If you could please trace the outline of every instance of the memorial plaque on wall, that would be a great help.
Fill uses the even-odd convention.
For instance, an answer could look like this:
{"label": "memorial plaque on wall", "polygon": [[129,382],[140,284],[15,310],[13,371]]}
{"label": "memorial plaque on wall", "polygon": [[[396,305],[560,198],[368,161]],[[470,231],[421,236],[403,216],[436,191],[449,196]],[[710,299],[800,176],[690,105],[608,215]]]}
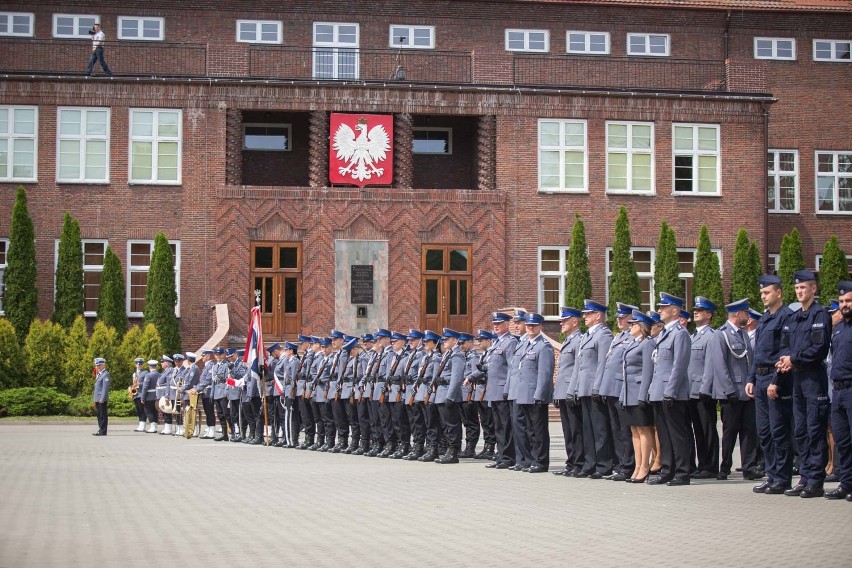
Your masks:
{"label": "memorial plaque on wall", "polygon": [[351,265],[351,304],[373,304],[374,290],[373,265]]}

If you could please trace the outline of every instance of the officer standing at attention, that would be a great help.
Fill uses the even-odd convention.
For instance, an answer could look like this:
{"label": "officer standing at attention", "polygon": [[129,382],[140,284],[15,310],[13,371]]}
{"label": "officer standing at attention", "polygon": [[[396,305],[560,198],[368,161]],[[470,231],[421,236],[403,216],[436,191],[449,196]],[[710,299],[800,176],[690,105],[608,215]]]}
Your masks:
{"label": "officer standing at attention", "polygon": [[[403,358],[401,365],[403,367],[402,376],[403,389],[400,400],[401,405],[399,421],[400,425],[406,427],[413,441],[413,446],[407,443],[398,448],[397,452],[390,457],[394,459],[416,459],[422,455],[425,438],[425,424],[422,413],[418,410],[415,404],[408,404],[410,399],[413,403],[416,396],[415,386],[421,361],[424,356],[423,341],[424,334],[416,329],[410,329],[407,336],[409,350]],[[409,440],[407,435],[404,440]]]}
{"label": "officer standing at attention", "polygon": [[358,426],[360,438],[360,446],[351,452],[354,455],[363,455],[370,452],[371,438],[373,434],[371,430],[370,408],[371,402],[371,391],[368,390],[370,383],[367,377],[369,366],[376,354],[373,348],[375,340],[372,334],[367,333],[361,336],[361,342],[364,352],[359,358],[358,380],[354,384],[354,402],[357,407]]}
{"label": "officer standing at attention", "polygon": [[155,407],[158,397],[157,390],[160,374],[157,370],[158,362],[154,359],[147,361],[148,369],[143,381],[140,384],[140,390],[143,393],[142,398],[145,412],[149,425],[146,433],[157,433],[157,429],[158,415]]}
{"label": "officer standing at attention", "polygon": [[442,340],[438,333],[425,329],[423,343],[425,354],[421,360],[416,383],[416,391],[414,404],[422,418],[424,426],[424,437],[425,449],[419,457],[410,457],[409,461],[416,459],[420,462],[432,462],[440,457],[438,449],[441,437],[441,423],[435,404],[430,402],[432,397],[431,384],[442,357],[438,347]]}
{"label": "officer standing at attention", "polygon": [[99,436],[107,436],[108,416],[107,408],[109,397],[110,382],[111,378],[109,373],[105,367],[106,359],[98,357],[94,359],[95,370],[96,374],[93,392],[93,400],[96,410],[98,425],[98,430],[92,435]]}
{"label": "officer standing at attention", "polygon": [[657,344],[654,373],[648,390],[649,400],[653,403],[655,423],[660,442],[661,470],[659,475],[646,481],[652,485],[682,486],[690,484],[691,466],[690,462],[693,451],[693,439],[689,425],[688,409],[689,391],[688,369],[691,352],[691,340],[689,334],[679,323],[680,312],[684,305],[683,299],[661,291],[658,312],[665,327],[656,340]]}
{"label": "officer standing at attention", "polygon": [[305,441],[296,448],[304,450],[314,445],[317,430],[316,419],[310,399],[306,397],[311,387],[310,382],[312,379],[312,371],[315,359],[320,351],[319,338],[312,336],[306,337],[307,341],[303,341],[304,336],[298,337],[304,347],[307,342],[308,344],[303,355],[303,360],[300,365],[301,370],[297,384],[297,396],[301,398],[299,403],[303,427],[305,434]]}
{"label": "officer standing at attention", "polygon": [[551,473],[571,477],[579,473],[583,469],[584,457],[582,442],[583,437],[582,426],[582,411],[577,399],[568,396],[568,386],[574,371],[578,346],[580,342],[581,336],[579,319],[582,314],[579,310],[569,307],[560,307],[560,332],[566,337],[560,349],[556,382],[554,389],[554,406],[559,409],[562,429],[565,442],[566,459],[564,468]]}
{"label": "officer standing at attention", "polygon": [[[157,382],[157,390],[156,395],[158,400],[163,397],[170,399],[170,391],[171,379],[176,371],[174,367],[174,359],[164,354],[161,358],[162,371]],[[164,425],[164,429],[159,433],[163,435],[172,435],[172,415],[167,413],[163,413]]]}
{"label": "officer standing at attention", "polygon": [[[692,478],[697,479],[713,479],[719,474],[719,440],[717,426],[716,402],[709,394],[701,396],[702,383],[705,379],[705,367],[707,350],[711,342],[714,332],[710,324],[717,307],[712,301],[702,296],[698,296],[694,299],[693,312],[693,319],[696,328],[691,338],[692,342],[688,373],[690,387],[688,409],[694,437],[697,466]],[[707,377],[708,383],[712,381],[712,374]],[[707,388],[709,393],[710,384]]]}
{"label": "officer standing at attention", "polygon": [[530,448],[531,463],[523,471],[530,473],[542,473],[548,471],[550,459],[550,440],[548,426],[548,408],[553,398],[553,378],[555,361],[553,347],[541,334],[541,326],[545,318],[537,313],[528,313],[525,318],[527,329],[528,345],[517,361],[520,369],[517,400],[519,411],[524,417]]}
{"label": "officer standing at attention", "polygon": [[487,373],[488,361],[492,353],[492,343],[497,336],[483,329],[479,329],[474,339],[477,355],[473,358],[476,360],[471,373],[466,375],[465,382],[469,382],[473,391],[472,396],[474,408],[472,413],[476,415],[481,426],[480,430],[484,439],[484,445],[482,451],[474,455],[474,459],[493,460],[495,455],[496,441],[493,418],[491,410],[484,398],[487,387]]}
{"label": "officer standing at attention", "polygon": [[833,329],[831,340],[831,350],[832,360],[830,381],[833,391],[831,417],[831,424],[836,446],[835,467],[840,483],[837,488],[824,494],[826,498],[834,500],[845,499],[852,502],[852,281],[841,281],[837,287],[839,298],[839,310],[843,319]]}
{"label": "officer standing at attention", "polygon": [[232,433],[230,440],[233,442],[240,442],[245,434],[244,427],[245,425],[241,419],[241,399],[242,389],[236,385],[238,381],[244,381],[247,369],[242,360],[243,350],[238,350],[231,348],[226,350],[228,365],[229,376],[233,380],[228,380],[227,395],[229,407],[229,413],[231,417]]}
{"label": "officer standing at attention", "polygon": [[220,436],[214,438],[214,441],[229,441],[229,429],[233,435],[233,422],[230,410],[229,402],[227,397],[228,393],[227,379],[229,372],[229,368],[225,350],[223,347],[217,347],[213,350],[215,361],[212,366],[210,373],[212,384],[212,396],[213,402],[216,408],[218,419],[222,430]]}
{"label": "officer standing at attention", "polygon": [[520,334],[519,340],[513,354],[511,354],[508,374],[504,392],[510,404],[514,445],[515,445],[516,463],[512,470],[519,471],[531,464],[531,458],[527,433],[527,426],[524,422],[525,418],[516,403],[517,395],[518,378],[520,371],[519,358],[528,345],[528,338],[526,333],[525,320],[526,312],[517,310],[512,321],[515,327],[516,333]]}
{"label": "officer standing at attention", "polygon": [[461,338],[465,339],[469,336],[445,327],[443,331],[444,345],[444,352],[434,378],[434,383],[437,387],[435,394],[435,403],[438,408],[440,419],[447,442],[447,449],[444,455],[434,460],[436,464],[445,464],[459,463],[459,454],[461,447],[461,437],[462,433],[460,409],[461,395],[461,386],[463,382],[466,362],[465,353],[458,344]]}
{"label": "officer standing at attention", "polygon": [[[355,393],[362,374],[361,357],[362,348],[356,337],[351,337],[344,345],[342,349],[348,352],[348,358],[346,366],[343,370],[341,388],[339,399],[344,403],[347,423],[351,432],[350,444],[341,450],[344,454],[351,454],[359,448],[361,436],[360,424],[358,418],[358,404],[355,400]],[[294,437],[298,439],[298,430],[294,429]]]}
{"label": "officer standing at attention", "polygon": [[138,357],[134,360],[135,370],[133,374],[133,379],[136,383],[137,390],[133,398],[134,407],[137,413],[138,425],[134,432],[144,432],[146,427],[146,416],[144,408],[144,392],[142,387],[144,382],[144,378],[147,371],[144,366],[145,361],[142,357]]}
{"label": "officer standing at attention", "polygon": [[484,466],[488,468],[503,469],[514,467],[516,458],[512,427],[510,404],[504,394],[504,388],[507,381],[509,369],[509,362],[514,353],[518,340],[509,331],[510,315],[495,311],[492,316],[492,328],[496,338],[493,343],[491,354],[488,359],[486,388],[484,400],[490,404],[494,425],[497,448],[497,452],[495,461]]}
{"label": "officer standing at attention", "polygon": [[829,413],[828,386],[824,361],[829,351],[831,336],[831,318],[825,308],[815,301],[817,286],[815,274],[807,269],[794,272],[796,298],[801,304],[801,309],[790,316],[783,327],[782,340],[782,355],[776,366],[779,372],[792,373],[793,381],[793,399],[794,433],[800,458],[799,464],[800,480],[798,484],[784,493],[788,496],[800,496],[804,498],[819,497],[824,495],[823,487],[828,454],[826,433]]}

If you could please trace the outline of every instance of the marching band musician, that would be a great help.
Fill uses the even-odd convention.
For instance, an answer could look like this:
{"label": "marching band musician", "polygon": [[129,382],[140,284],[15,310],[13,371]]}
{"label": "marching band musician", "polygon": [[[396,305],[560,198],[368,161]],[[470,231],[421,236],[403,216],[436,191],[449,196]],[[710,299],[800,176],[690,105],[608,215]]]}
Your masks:
{"label": "marching band musician", "polygon": [[144,406],[144,393],[141,387],[144,380],[144,377],[147,372],[144,366],[145,360],[138,356],[134,361],[135,366],[135,370],[132,376],[132,385],[130,388],[136,388],[136,392],[134,393],[132,398],[138,419],[138,425],[134,432],[144,432],[146,428],[146,416]]}
{"label": "marching band musician", "polygon": [[[183,393],[186,387],[185,382],[188,366],[184,365],[185,359],[183,354],[177,353],[172,356],[176,367],[174,373],[170,376],[169,393],[170,404],[175,405],[177,400],[183,401]],[[176,414],[177,425],[172,433],[177,436],[183,436],[183,415],[182,410],[185,405],[181,404],[181,411]],[[184,381],[184,386],[182,388],[182,392],[178,392],[178,386],[181,381]]]}
{"label": "marching band musician", "polygon": [[158,418],[155,405],[158,398],[158,387],[160,374],[157,370],[158,362],[154,359],[147,361],[148,366],[148,370],[139,390],[143,392],[144,408],[149,425],[146,431],[148,433],[157,433]]}
{"label": "marching band musician", "polygon": [[[170,389],[172,377],[175,373],[174,360],[170,357],[166,355],[162,355],[161,360],[162,371],[158,379],[156,392],[157,400],[161,400],[164,396],[168,400],[175,400],[170,395],[172,391]],[[168,413],[163,413],[164,427],[160,434],[167,435],[172,435],[172,415]]]}
{"label": "marching band musician", "polygon": [[[185,369],[184,378],[183,401],[183,406],[184,414],[190,411],[189,405],[190,393],[193,392],[200,393],[200,378],[201,372],[196,363],[196,354],[193,352],[186,352],[183,364]],[[185,435],[184,429],[182,425],[180,435]],[[190,431],[190,436],[193,434]]]}
{"label": "marching band musician", "polygon": [[201,350],[203,367],[198,385],[195,389],[201,394],[201,402],[205,413],[206,429],[204,433],[200,436],[203,439],[213,439],[215,435],[215,426],[214,403],[211,395],[212,391],[212,376],[211,374],[214,363],[213,356],[213,351],[208,349]]}

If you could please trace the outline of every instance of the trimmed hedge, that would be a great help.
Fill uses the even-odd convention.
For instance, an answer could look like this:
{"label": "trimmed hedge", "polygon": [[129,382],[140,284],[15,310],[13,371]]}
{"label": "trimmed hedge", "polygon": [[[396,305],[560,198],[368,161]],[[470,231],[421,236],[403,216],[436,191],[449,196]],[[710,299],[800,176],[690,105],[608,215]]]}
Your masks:
{"label": "trimmed hedge", "polygon": [[23,388],[10,389],[0,392],[0,415],[19,416],[38,416],[62,414],[68,407],[71,397],[52,388],[42,387],[25,387]]}

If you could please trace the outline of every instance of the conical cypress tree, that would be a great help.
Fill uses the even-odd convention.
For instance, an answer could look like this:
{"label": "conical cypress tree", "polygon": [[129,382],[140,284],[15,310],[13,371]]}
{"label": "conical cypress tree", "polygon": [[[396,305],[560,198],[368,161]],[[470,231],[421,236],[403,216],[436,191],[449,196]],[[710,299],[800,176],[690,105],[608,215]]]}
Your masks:
{"label": "conical cypress tree", "polygon": [[573,228],[571,244],[568,252],[565,305],[577,308],[582,308],[584,299],[591,297],[592,289],[584,225],[580,215],[575,213],[575,223]]}
{"label": "conical cypress tree", "polygon": [[783,289],[783,301],[788,304],[796,301],[793,275],[797,271],[805,268],[801,239],[797,229],[793,228],[790,233],[784,236],[781,247],[778,271],[778,275],[781,277]]}
{"label": "conical cypress tree", "polygon": [[724,298],[720,266],[718,257],[712,250],[708,231],[706,225],[701,227],[696,255],[694,270],[694,295],[707,297],[719,307],[711,323],[715,328],[723,323],[725,318],[723,306]]}
{"label": "conical cypress tree", "polygon": [[62,231],[58,247],[57,264],[55,279],[55,289],[54,310],[52,321],[61,325],[66,329],[70,328],[76,317],[83,314],[84,309],[83,272],[83,263],[82,244],[79,223],[66,212]]}
{"label": "conical cypress tree", "polygon": [[89,340],[87,326],[83,316],[77,316],[67,333],[65,340],[63,364],[64,372],[64,380],[60,390],[72,396],[90,393],[83,393],[81,389],[91,375],[92,361],[87,359]]}
{"label": "conical cypress tree", "polygon": [[753,287],[754,276],[752,266],[751,242],[745,229],[741,228],[738,233],[733,254],[733,268],[731,276],[731,286],[729,298],[731,302],[745,298],[751,298]]}
{"label": "conical cypress tree", "polygon": [[654,274],[654,289],[664,291],[680,297],[684,296],[683,285],[679,277],[678,254],[674,230],[663,221],[656,251]]}
{"label": "conical cypress tree", "polygon": [[28,212],[26,192],[23,187],[19,186],[12,214],[5,280],[4,308],[5,316],[15,328],[19,343],[23,345],[29,331],[30,325],[37,315],[38,291],[36,285],[35,234],[32,220]]}
{"label": "conical cypress tree", "polygon": [[126,288],[121,266],[120,259],[108,245],[105,252],[103,271],[101,277],[101,285],[97,311],[97,321],[103,321],[107,326],[115,328],[119,337],[123,337],[126,332],[128,323],[125,307]]}
{"label": "conical cypress tree", "polygon": [[763,264],[758,245],[756,241],[752,241],[750,245],[750,251],[751,287],[748,296],[751,307],[758,311],[763,311],[763,305],[760,296],[760,286],[758,280],[763,273]]}
{"label": "conical cypress tree", "polygon": [[158,233],[156,237],[147,281],[146,300],[144,311],[144,324],[153,323],[160,335],[164,348],[170,353],[180,352],[181,348],[181,342],[179,324],[175,314],[175,309],[177,298],[173,255],[168,241],[163,233]]}
{"label": "conical cypress tree", "polygon": [[614,326],[616,317],[616,302],[619,301],[639,306],[642,300],[640,283],[631,254],[631,241],[629,220],[626,208],[622,206],[615,224],[615,239],[612,252],[612,261],[610,266],[611,274],[609,281],[609,299],[608,322],[610,326]]}
{"label": "conical cypress tree", "polygon": [[819,272],[819,290],[821,302],[827,305],[827,300],[831,297],[836,295],[836,287],[838,282],[849,278],[849,272],[848,263],[844,252],[840,249],[837,237],[833,235],[825,244]]}
{"label": "conical cypress tree", "polygon": [[24,386],[23,383],[26,373],[22,348],[18,341],[14,328],[10,322],[4,318],[0,318],[0,390]]}

